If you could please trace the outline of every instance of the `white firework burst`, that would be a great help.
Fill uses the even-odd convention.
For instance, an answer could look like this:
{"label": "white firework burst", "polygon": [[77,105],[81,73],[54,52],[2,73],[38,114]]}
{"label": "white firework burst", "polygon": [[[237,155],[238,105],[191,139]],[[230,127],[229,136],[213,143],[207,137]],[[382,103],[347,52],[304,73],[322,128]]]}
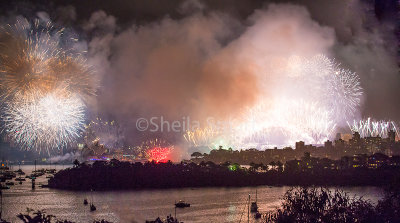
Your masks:
{"label": "white firework burst", "polygon": [[20,147],[27,150],[34,149],[40,152],[43,150],[49,151],[54,148],[61,148],[67,146],[71,143],[78,137],[84,126],[85,110],[85,106],[81,99],[75,95],[66,97],[56,93],[52,93],[34,100],[28,101],[23,99],[15,100],[11,103],[7,103],[3,112],[2,119],[4,123],[4,130],[9,138],[10,138]]}
{"label": "white firework burst", "polygon": [[336,116],[340,119],[340,117],[353,117],[354,113],[358,108],[360,104],[362,93],[362,88],[360,84],[358,75],[351,71],[346,69],[336,68],[333,73],[329,76],[328,80],[327,89],[328,98],[330,102]]}
{"label": "white firework burst", "polygon": [[399,137],[399,134],[398,129],[395,123],[395,122],[388,120],[372,120],[369,116],[369,118],[362,120],[353,120],[353,122],[351,125],[348,121],[347,123],[350,129],[353,133],[357,132],[359,133],[361,137],[370,137],[370,136],[374,137],[379,136],[384,138],[388,137],[388,132],[392,130],[396,133],[397,137]]}

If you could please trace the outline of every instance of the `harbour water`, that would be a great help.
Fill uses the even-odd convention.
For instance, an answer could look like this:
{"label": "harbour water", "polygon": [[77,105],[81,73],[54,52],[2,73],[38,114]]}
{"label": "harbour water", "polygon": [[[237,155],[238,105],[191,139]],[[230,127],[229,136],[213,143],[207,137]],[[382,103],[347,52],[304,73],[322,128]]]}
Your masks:
{"label": "harbour water", "polygon": [[[79,192],[59,190],[39,187],[40,184],[47,184],[46,176],[41,176],[36,181],[36,188],[32,191],[30,179],[25,180],[22,185],[16,184],[9,189],[3,191],[3,218],[9,221],[18,222],[17,214],[26,212],[27,208],[38,210],[44,210],[49,214],[55,215],[59,219],[66,219],[76,222],[91,222],[95,219],[103,219],[115,222],[145,222],[145,220],[154,220],[157,216],[164,217],[175,214],[174,202],[182,199],[192,205],[188,208],[177,209],[176,214],[179,220],[186,222],[234,222],[247,222],[247,214],[246,203],[251,193],[251,201],[255,200],[255,194],[256,188],[251,187],[237,188],[196,188],[128,191],[98,192]],[[263,186],[257,187],[258,195],[258,204],[261,213],[277,208],[281,202],[280,198],[291,187],[275,187]],[[382,196],[382,189],[374,187],[345,187],[340,188],[352,195],[358,195],[375,202]],[[94,202],[98,210],[90,212],[89,207],[83,204],[84,197]],[[34,166],[26,165],[21,167],[26,174],[32,172]],[[65,168],[71,166],[52,165],[58,169]],[[50,167],[38,164],[37,169]],[[17,170],[18,166],[12,169]],[[255,222],[251,217],[251,222]]]}

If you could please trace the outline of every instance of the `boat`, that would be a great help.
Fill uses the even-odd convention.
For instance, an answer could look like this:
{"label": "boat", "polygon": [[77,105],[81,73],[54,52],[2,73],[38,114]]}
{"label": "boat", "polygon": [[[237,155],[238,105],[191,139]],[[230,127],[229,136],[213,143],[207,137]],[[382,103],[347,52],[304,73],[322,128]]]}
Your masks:
{"label": "boat", "polygon": [[34,177],[39,177],[44,175],[44,173],[40,172],[34,172],[36,173],[32,173],[31,176]]}
{"label": "boat", "polygon": [[85,198],[83,202],[84,205],[88,205],[88,202],[86,198]]}
{"label": "boat", "polygon": [[2,166],[1,165],[0,170],[9,170],[9,167],[7,166]]}
{"label": "boat", "polygon": [[190,204],[188,203],[183,202],[185,201],[180,200],[179,202],[175,203],[175,205],[177,208],[181,208],[190,207]]}
{"label": "boat", "polygon": [[254,213],[258,212],[258,209],[257,202],[252,202],[251,205],[251,212]]}
{"label": "boat", "polygon": [[91,198],[90,207],[90,211],[96,211],[96,208],[94,204],[93,193],[93,189],[91,189]]}
{"label": "boat", "polygon": [[10,181],[9,181],[5,183],[6,185],[10,186],[15,185],[14,182]]}
{"label": "boat", "polygon": [[34,190],[36,186],[35,181],[36,178],[33,177],[31,180],[32,186],[33,191]]}
{"label": "boat", "polygon": [[56,169],[46,169],[45,172],[49,174],[53,174],[56,173]]}
{"label": "boat", "polygon": [[254,215],[255,220],[256,219],[260,219],[261,217],[261,213],[257,211]]}
{"label": "boat", "polygon": [[10,171],[7,171],[3,173],[3,177],[8,180],[12,179],[12,178],[16,177],[16,174],[15,173]]}
{"label": "boat", "polygon": [[95,205],[93,204],[94,203],[90,204],[90,211],[95,211],[96,209]]}
{"label": "boat", "polygon": [[20,175],[25,175],[25,172],[24,172],[20,169],[19,169],[14,172]]}
{"label": "boat", "polygon": [[257,197],[257,189],[256,191],[256,201],[251,203],[251,212],[254,213],[258,213]]}
{"label": "boat", "polygon": [[18,173],[19,177],[15,179],[15,181],[19,181],[19,184],[22,185],[22,181],[26,181],[26,179],[24,179],[28,176],[23,177],[21,176],[26,174],[22,171],[22,170],[20,166],[20,162],[19,164],[19,168],[16,172],[15,170],[15,173]]}
{"label": "boat", "polygon": [[10,187],[6,185],[0,184],[0,188],[1,190],[6,189],[10,189]]}

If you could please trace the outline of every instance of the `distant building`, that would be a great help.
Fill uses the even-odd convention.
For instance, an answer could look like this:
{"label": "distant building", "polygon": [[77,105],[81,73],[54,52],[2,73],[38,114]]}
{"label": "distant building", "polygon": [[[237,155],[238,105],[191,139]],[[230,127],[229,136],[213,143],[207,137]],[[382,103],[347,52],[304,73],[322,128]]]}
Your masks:
{"label": "distant building", "polygon": [[298,141],[300,142],[296,142],[295,147],[296,150],[304,150],[305,149],[305,145],[304,141]]}
{"label": "distant building", "polygon": [[332,141],[328,140],[324,143],[325,150],[326,149],[332,150],[331,149],[333,148],[333,144]]}
{"label": "distant building", "polygon": [[353,157],[352,163],[352,167],[354,168],[358,168],[365,167],[367,166],[368,156],[365,154],[355,154]]}
{"label": "distant building", "polygon": [[339,138],[345,141],[348,142],[350,141],[350,138],[351,140],[353,136],[351,135],[353,134],[341,134],[341,138]]}
{"label": "distant building", "polygon": [[396,139],[396,132],[394,130],[390,130],[388,133],[388,139],[390,143],[394,143]]}
{"label": "distant building", "polygon": [[389,159],[389,157],[385,155],[380,153],[378,153],[371,155],[368,159],[368,168],[378,168],[388,163]]}

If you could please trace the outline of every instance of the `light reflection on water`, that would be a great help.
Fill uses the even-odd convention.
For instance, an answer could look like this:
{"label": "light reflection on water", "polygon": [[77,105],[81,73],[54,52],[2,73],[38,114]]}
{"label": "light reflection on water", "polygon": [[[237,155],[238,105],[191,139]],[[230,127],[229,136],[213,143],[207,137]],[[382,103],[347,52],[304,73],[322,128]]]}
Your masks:
{"label": "light reflection on water", "polygon": [[[4,191],[3,200],[4,207],[3,212],[3,218],[13,222],[18,222],[16,215],[24,212],[28,207],[35,210],[45,210],[49,214],[55,215],[60,219],[66,219],[77,222],[90,222],[94,219],[104,219],[115,222],[143,222],[147,220],[154,220],[157,216],[164,217],[170,214],[174,215],[174,202],[183,199],[191,204],[191,208],[177,209],[177,216],[180,221],[189,222],[238,222],[242,215],[242,222],[247,221],[247,210],[245,206],[248,198],[249,192],[255,200],[255,188],[248,187],[242,188],[198,188],[151,190],[129,191],[97,192],[92,193],[97,212],[90,212],[89,207],[83,205],[83,200],[86,196],[90,201],[91,193],[85,192],[77,192],[57,190],[38,187],[38,184],[46,184],[47,179],[43,176],[37,179],[37,186],[35,190],[31,190],[31,181],[27,180],[21,185],[17,184],[8,190]],[[290,187],[264,187],[257,187],[258,195],[258,204],[262,213],[277,208],[280,204],[280,198]],[[344,187],[343,189],[352,195],[356,194],[374,202],[382,195],[381,189],[373,187]],[[28,174],[33,170],[34,166],[20,166]],[[37,169],[45,167],[37,165]],[[57,169],[63,168],[58,165]],[[19,169],[14,166],[14,170]],[[252,218],[251,222],[256,222]]]}

